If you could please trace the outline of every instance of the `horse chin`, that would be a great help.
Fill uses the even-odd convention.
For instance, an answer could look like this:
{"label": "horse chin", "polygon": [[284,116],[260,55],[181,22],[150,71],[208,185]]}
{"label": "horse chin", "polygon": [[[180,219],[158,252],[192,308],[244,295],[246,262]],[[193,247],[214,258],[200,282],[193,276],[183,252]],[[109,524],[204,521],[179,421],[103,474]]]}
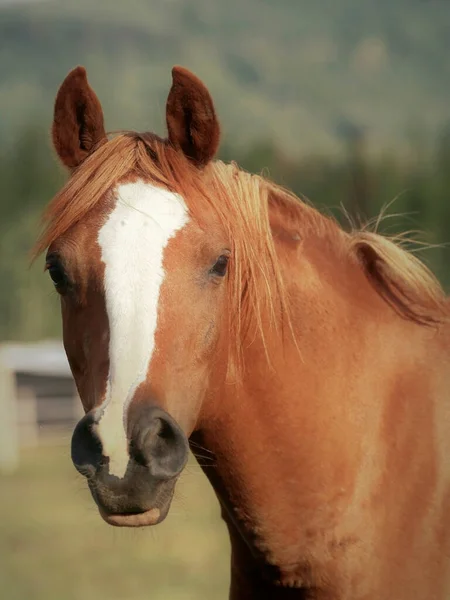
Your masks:
{"label": "horse chin", "polygon": [[152,501],[149,500],[145,502],[145,508],[128,510],[121,512],[119,506],[106,506],[105,503],[100,501],[99,496],[91,487],[91,492],[97,506],[100,515],[105,522],[110,525],[116,527],[145,527],[157,525],[165,519],[169,511],[174,493],[174,485],[170,486],[165,486],[161,491]]}

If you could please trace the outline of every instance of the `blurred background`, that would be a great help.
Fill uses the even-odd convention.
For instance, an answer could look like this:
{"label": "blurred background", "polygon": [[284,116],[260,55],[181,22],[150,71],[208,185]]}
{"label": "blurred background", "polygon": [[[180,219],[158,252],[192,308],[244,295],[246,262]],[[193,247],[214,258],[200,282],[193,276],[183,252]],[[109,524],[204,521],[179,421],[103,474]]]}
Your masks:
{"label": "blurred background", "polygon": [[173,64],[185,65],[204,80],[214,97],[223,128],[222,159],[235,160],[244,168],[267,175],[346,223],[343,208],[354,220],[370,221],[386,206],[388,217],[380,225],[382,232],[421,231],[420,239],[434,247],[420,254],[448,290],[450,225],[450,8],[447,0],[131,0],[0,1],[0,597],[9,600],[183,600],[227,598],[229,546],[216,501],[200,469],[192,462],[183,478],[169,518],[155,529],[139,531],[112,530],[100,520],[89,494],[71,466],[69,452],[71,430],[81,411],[62,347],[58,300],[40,262],[30,268],[29,252],[39,229],[39,214],[66,177],[54,158],[49,136],[54,97],[67,72],[79,63],[87,67],[89,80],[103,103],[107,128],[149,130],[164,135],[165,105]]}

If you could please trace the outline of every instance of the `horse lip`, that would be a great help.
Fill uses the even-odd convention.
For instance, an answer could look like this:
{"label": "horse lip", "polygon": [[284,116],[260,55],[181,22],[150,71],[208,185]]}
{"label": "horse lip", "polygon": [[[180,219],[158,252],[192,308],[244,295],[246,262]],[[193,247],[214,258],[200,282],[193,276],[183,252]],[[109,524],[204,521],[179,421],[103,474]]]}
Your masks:
{"label": "horse lip", "polygon": [[105,511],[99,507],[100,514],[106,523],[113,526],[120,527],[143,527],[155,525],[159,522],[161,516],[161,512],[159,508],[153,508],[141,513],[127,514],[112,514]]}

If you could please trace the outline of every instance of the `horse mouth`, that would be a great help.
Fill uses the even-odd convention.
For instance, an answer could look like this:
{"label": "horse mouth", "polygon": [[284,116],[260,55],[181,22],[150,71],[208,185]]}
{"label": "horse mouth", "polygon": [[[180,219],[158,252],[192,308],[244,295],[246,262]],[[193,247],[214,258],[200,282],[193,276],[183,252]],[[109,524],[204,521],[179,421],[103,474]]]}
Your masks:
{"label": "horse mouth", "polygon": [[162,519],[160,508],[152,508],[143,512],[137,513],[116,514],[112,514],[99,507],[100,514],[104,521],[110,525],[117,527],[145,527],[158,524]]}
{"label": "horse mouth", "polygon": [[130,496],[115,494],[106,486],[91,479],[88,479],[88,485],[100,515],[107,524],[117,527],[145,527],[157,525],[165,519],[169,512],[174,493],[175,481],[165,482],[145,497],[135,497],[131,492]]}

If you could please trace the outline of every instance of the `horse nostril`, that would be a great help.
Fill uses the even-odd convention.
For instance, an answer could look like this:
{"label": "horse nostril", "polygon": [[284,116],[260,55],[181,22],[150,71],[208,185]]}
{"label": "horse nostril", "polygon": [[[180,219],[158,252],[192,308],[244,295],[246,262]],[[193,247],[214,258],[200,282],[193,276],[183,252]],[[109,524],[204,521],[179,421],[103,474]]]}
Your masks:
{"label": "horse nostril", "polygon": [[176,433],[173,427],[166,421],[160,418],[158,420],[160,425],[157,434],[159,437],[168,442],[176,440]]}
{"label": "horse nostril", "polygon": [[141,413],[133,432],[129,447],[130,455],[136,463],[147,468],[152,476],[159,479],[170,479],[178,475],[186,464],[188,453],[188,443],[186,437],[175,421],[166,413],[160,409],[148,407],[145,416]]}
{"label": "horse nostril", "polygon": [[144,451],[146,445],[142,445],[143,450],[139,444],[138,444],[136,440],[131,440],[129,443],[129,452],[130,456],[134,461],[137,464],[144,467],[148,467],[148,457]]}
{"label": "horse nostril", "polygon": [[93,427],[95,423],[93,415],[89,412],[80,420],[76,426],[72,436],[71,447],[71,458],[76,469],[83,475],[88,477],[93,475],[102,462],[102,446],[100,440],[95,432]]}

